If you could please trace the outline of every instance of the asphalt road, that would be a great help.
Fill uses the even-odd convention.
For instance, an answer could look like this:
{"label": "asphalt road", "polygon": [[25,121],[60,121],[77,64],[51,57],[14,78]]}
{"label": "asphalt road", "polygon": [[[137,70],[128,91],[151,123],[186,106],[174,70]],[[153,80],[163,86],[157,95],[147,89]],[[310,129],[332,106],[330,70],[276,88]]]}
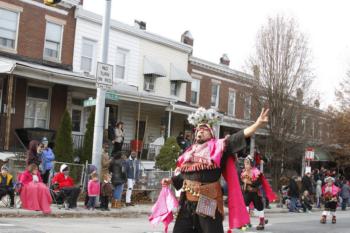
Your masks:
{"label": "asphalt road", "polygon": [[[146,216],[143,218],[0,218],[0,232],[3,233],[86,233],[111,233],[115,232],[122,233],[161,233],[163,229],[161,225],[154,227],[149,224]],[[338,224],[331,224],[329,220],[326,225],[319,224],[320,212],[318,212],[307,214],[302,213],[298,214],[293,213],[275,214],[268,216],[270,224],[266,225],[265,233],[346,233],[350,233],[350,211],[344,212],[338,211]],[[253,228],[245,230],[245,233],[257,232],[254,228],[257,223],[257,218],[252,218]],[[236,230],[234,232],[242,233],[244,231]],[[227,227],[227,221],[223,224]]]}

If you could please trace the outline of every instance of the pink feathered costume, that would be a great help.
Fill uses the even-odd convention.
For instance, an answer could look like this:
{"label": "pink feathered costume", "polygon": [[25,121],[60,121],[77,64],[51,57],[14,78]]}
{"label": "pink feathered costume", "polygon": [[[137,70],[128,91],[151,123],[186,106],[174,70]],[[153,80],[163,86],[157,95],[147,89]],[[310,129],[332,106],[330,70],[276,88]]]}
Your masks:
{"label": "pink feathered costume", "polygon": [[41,211],[46,214],[51,213],[50,203],[52,203],[52,199],[49,190],[42,181],[39,171],[37,174],[39,181],[34,183],[33,179],[33,175],[27,170],[20,175],[20,183],[24,186],[22,186],[20,194],[20,198],[22,203],[22,208],[24,209],[37,211]]}

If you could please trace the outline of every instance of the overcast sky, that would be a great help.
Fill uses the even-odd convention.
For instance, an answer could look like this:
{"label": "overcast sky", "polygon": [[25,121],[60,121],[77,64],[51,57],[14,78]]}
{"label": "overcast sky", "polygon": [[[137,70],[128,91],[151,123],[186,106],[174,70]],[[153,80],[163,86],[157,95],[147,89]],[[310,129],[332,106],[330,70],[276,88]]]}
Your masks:
{"label": "overcast sky", "polygon": [[[148,31],[179,41],[182,33],[186,30],[190,30],[194,38],[194,56],[217,63],[221,55],[227,53],[231,61],[231,68],[242,71],[249,56],[253,54],[255,41],[258,30],[266,23],[267,17],[279,14],[295,18],[299,24],[301,31],[309,38],[309,46],[312,52],[313,66],[316,78],[313,88],[318,90],[321,95],[321,106],[324,107],[334,101],[334,89],[340,80],[345,77],[346,72],[350,67],[350,12],[350,1],[344,0],[331,1],[313,0],[208,0],[129,0],[125,1],[119,0],[112,0],[112,18],[128,24],[133,25],[134,19],[146,21]],[[101,14],[104,10],[104,0],[84,0],[85,9]]]}

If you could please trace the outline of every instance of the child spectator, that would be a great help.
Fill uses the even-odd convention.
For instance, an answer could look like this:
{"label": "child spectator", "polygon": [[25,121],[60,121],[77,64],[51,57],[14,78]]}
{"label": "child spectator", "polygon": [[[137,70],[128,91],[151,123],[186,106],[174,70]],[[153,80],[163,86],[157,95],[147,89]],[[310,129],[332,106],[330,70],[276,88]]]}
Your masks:
{"label": "child spectator", "polygon": [[97,173],[93,173],[91,176],[91,178],[88,184],[88,197],[89,195],[88,209],[94,210],[95,209],[96,197],[100,195],[100,187],[99,178]]}
{"label": "child spectator", "polygon": [[13,208],[14,206],[14,197],[13,180],[13,176],[7,171],[9,170],[7,166],[5,165],[4,164],[1,168],[0,183],[0,199],[4,196],[9,195],[10,197],[10,208]]}
{"label": "child spectator", "polygon": [[106,172],[103,176],[103,180],[104,179],[101,186],[101,210],[104,211],[110,211],[109,207],[108,209],[110,199],[111,199],[113,192],[113,187],[111,183],[111,175],[107,173]]}
{"label": "child spectator", "polygon": [[307,212],[309,213],[312,209],[312,203],[311,198],[308,191],[306,190],[305,190],[301,198],[301,203],[303,210],[304,213]]}

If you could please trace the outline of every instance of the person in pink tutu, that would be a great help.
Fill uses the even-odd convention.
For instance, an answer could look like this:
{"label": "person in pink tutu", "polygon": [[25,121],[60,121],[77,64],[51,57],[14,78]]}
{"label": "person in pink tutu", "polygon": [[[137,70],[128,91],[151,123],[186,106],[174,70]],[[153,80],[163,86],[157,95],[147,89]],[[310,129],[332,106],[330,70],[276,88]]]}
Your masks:
{"label": "person in pink tutu", "polygon": [[29,210],[41,211],[46,214],[50,214],[51,212],[50,204],[52,203],[52,199],[49,190],[46,185],[42,181],[41,176],[38,170],[38,166],[35,164],[30,164],[24,172],[20,175],[19,180],[22,185],[20,192],[20,197],[22,204],[22,208]]}

